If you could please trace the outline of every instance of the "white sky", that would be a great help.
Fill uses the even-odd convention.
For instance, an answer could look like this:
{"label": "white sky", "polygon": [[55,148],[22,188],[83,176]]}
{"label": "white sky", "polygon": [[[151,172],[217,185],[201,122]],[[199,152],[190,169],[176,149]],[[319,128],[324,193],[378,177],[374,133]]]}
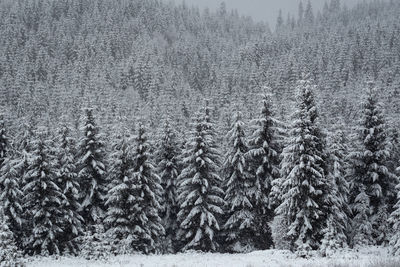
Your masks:
{"label": "white sky", "polygon": [[[268,22],[271,28],[274,27],[278,13],[280,9],[282,10],[284,19],[286,19],[288,12],[296,16],[300,0],[225,0],[228,9],[237,9],[241,15],[249,15],[253,17],[257,21],[263,20]],[[209,7],[211,9],[215,9],[220,6],[220,5],[223,0],[184,0],[189,5],[193,5],[198,6],[201,8]],[[313,7],[314,12],[323,7],[325,0],[311,0]],[[341,0],[341,4],[346,4],[349,8],[361,0]],[[175,2],[180,4],[183,0],[174,0]],[[303,0],[304,7],[308,0]]]}

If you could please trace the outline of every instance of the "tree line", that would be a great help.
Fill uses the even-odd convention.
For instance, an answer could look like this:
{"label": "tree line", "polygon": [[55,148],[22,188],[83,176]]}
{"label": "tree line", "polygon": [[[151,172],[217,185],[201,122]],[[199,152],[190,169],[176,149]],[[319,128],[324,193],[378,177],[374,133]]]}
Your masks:
{"label": "tree line", "polygon": [[83,255],[89,258],[100,258],[107,254],[152,253],[172,253],[191,250],[210,252],[240,252],[273,248],[289,249],[306,258],[316,251],[329,256],[338,249],[366,245],[392,245],[394,254],[399,254],[399,182],[395,172],[399,159],[373,83],[369,83],[366,96],[361,108],[362,115],[350,147],[343,130],[338,128],[333,132],[321,127],[314,92],[316,91],[311,79],[306,78],[297,82],[295,109],[288,124],[275,119],[276,109],[270,95],[263,95],[260,113],[248,125],[239,110],[231,110],[232,124],[225,138],[227,146],[223,155],[211,109],[207,102],[193,118],[187,138],[180,140],[172,121],[167,119],[159,136],[149,136],[145,121],[138,122],[134,130],[121,123],[112,136],[106,138],[97,124],[93,108],[85,108],[78,141],[74,136],[69,123],[61,119],[58,129],[49,128],[44,124],[26,125],[18,138],[8,136],[5,120],[1,119],[0,136],[1,173],[0,180],[0,225],[4,255],[18,255],[17,251],[30,255]]}

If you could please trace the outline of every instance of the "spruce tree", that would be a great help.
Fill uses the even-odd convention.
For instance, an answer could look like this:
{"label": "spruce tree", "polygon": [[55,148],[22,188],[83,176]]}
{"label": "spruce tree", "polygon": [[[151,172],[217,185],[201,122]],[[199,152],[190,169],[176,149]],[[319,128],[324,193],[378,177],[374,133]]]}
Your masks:
{"label": "spruce tree", "polygon": [[328,151],[329,157],[329,173],[332,177],[333,181],[336,185],[341,206],[340,209],[347,214],[351,213],[349,205],[350,187],[349,183],[347,180],[347,171],[349,167],[347,160],[348,147],[346,145],[346,140],[344,132],[342,130],[338,130],[332,135],[330,139]]}
{"label": "spruce tree", "polygon": [[[388,217],[383,214],[385,207],[395,195],[394,189],[396,185],[395,181],[395,177],[389,170],[387,166],[390,156],[390,152],[387,145],[386,128],[381,106],[371,83],[366,100],[363,104],[363,110],[360,128],[358,131],[358,136],[360,143],[358,151],[351,154],[353,169],[352,177],[353,181],[352,196],[351,200],[354,206],[353,211],[360,224],[368,224],[359,220],[364,217],[370,221],[375,230],[373,234],[374,240],[380,244],[386,239],[381,234],[388,229],[379,229],[381,216]],[[354,205],[361,205],[356,199],[367,199],[363,194],[367,195],[370,207],[367,207],[370,214],[368,218],[363,214],[358,217]],[[364,227],[360,225],[356,228]]]}
{"label": "spruce tree", "polygon": [[106,183],[106,172],[104,147],[98,126],[96,125],[92,109],[88,108],[85,111],[86,119],[82,128],[83,136],[80,142],[78,154],[78,176],[81,193],[81,214],[84,219],[87,226],[91,225],[104,216],[105,209]]}
{"label": "spruce tree", "polygon": [[[4,161],[7,155],[7,151],[9,148],[9,138],[7,135],[5,126],[4,115],[2,114],[0,114],[0,169],[2,168],[3,164]],[[0,188],[1,190],[1,185]]]}
{"label": "spruce tree", "polygon": [[224,204],[223,198],[223,191],[221,188],[221,179],[218,173],[219,169],[219,152],[213,140],[214,135],[213,128],[209,114],[208,108],[206,108],[204,117],[199,114],[190,138],[184,152],[184,161],[185,167],[179,177],[179,193],[178,200],[180,208],[178,215],[178,221],[180,224],[180,229],[178,233],[178,238],[181,242],[181,251],[191,250],[189,249],[204,251],[215,251],[220,247],[217,241],[220,229],[219,218],[223,213],[222,208]]}
{"label": "spruce tree", "polygon": [[134,234],[136,225],[137,207],[136,208],[137,198],[135,188],[135,183],[133,174],[134,168],[134,162],[132,156],[132,147],[130,144],[130,139],[122,134],[116,139],[111,156],[111,160],[109,180],[112,181],[112,185],[107,195],[107,199],[106,203],[107,207],[107,213],[104,221],[108,230],[107,233],[113,240],[115,244],[117,253],[122,254],[133,252],[133,244],[136,240],[136,235]]}
{"label": "spruce tree", "polygon": [[35,135],[35,141],[32,142],[32,152],[29,160],[29,165],[24,178],[27,183],[23,189],[24,196],[23,200],[26,220],[29,221],[25,242],[25,249],[28,254],[52,255],[56,254],[60,254],[61,248],[60,243],[62,242],[58,238],[63,231],[62,226],[64,213],[61,209],[61,203],[66,200],[65,196],[60,188],[56,185],[56,174],[54,168],[54,160],[51,154],[52,143],[49,139],[45,130],[39,129]]}
{"label": "spruce tree", "polygon": [[390,243],[392,250],[392,254],[395,256],[400,256],[400,183],[396,186],[397,196],[397,203],[393,206],[394,210],[390,215],[388,222],[390,223],[392,232],[393,233],[390,239]]}
{"label": "spruce tree", "polygon": [[87,231],[85,233],[80,239],[80,253],[85,259],[89,260],[104,261],[108,259],[111,255],[111,251],[113,250],[112,242],[110,238],[105,231],[103,223],[97,222],[92,225],[88,227]]}
{"label": "spruce tree", "polygon": [[229,150],[226,155],[223,167],[225,179],[224,180],[225,203],[226,221],[223,228],[226,236],[225,245],[228,251],[235,251],[240,252],[244,250],[249,250],[255,247],[254,238],[256,232],[253,224],[255,217],[251,200],[252,193],[251,188],[252,184],[247,169],[247,163],[245,155],[248,151],[247,143],[241,113],[237,112],[235,116],[230,130],[227,135]]}
{"label": "spruce tree", "polygon": [[327,176],[329,185],[329,194],[326,198],[329,204],[329,212],[326,225],[323,231],[323,238],[319,249],[323,256],[331,256],[338,250],[347,247],[347,232],[351,227],[348,215],[352,214],[348,205],[349,186],[347,180],[345,153],[347,153],[344,140],[343,132],[339,130],[332,138],[328,151],[329,157],[328,159],[329,167]]}
{"label": "spruce tree", "polygon": [[81,206],[79,202],[79,193],[80,189],[77,172],[77,167],[75,161],[75,148],[76,142],[71,136],[71,130],[67,124],[62,124],[58,133],[56,151],[55,150],[56,162],[56,183],[61,190],[65,197],[61,205],[60,209],[63,213],[62,232],[58,238],[61,243],[62,250],[64,254],[72,254],[76,255],[78,252],[78,246],[77,239],[83,232],[83,218],[79,213]]}
{"label": "spruce tree", "polygon": [[135,204],[130,215],[132,216],[133,220],[134,230],[132,234],[135,238],[132,245],[133,249],[146,254],[155,252],[160,238],[164,233],[164,229],[161,223],[161,219],[159,215],[161,207],[159,202],[162,189],[159,176],[156,174],[155,169],[151,161],[149,152],[150,148],[143,124],[139,124],[138,134],[135,139],[135,146],[133,152],[133,160],[134,164],[133,173],[133,194],[134,198],[132,200]]}
{"label": "spruce tree", "polygon": [[16,245],[14,238],[13,233],[8,227],[8,219],[6,215],[5,215],[1,206],[2,203],[0,201],[0,266],[9,267],[14,267],[23,266],[21,260],[22,256]]}
{"label": "spruce tree", "polygon": [[368,195],[365,191],[365,186],[361,185],[358,189],[358,193],[353,202],[353,207],[354,217],[352,221],[353,236],[352,245],[356,246],[375,245],[376,243],[373,237],[373,226],[370,220],[371,212],[371,208],[370,199]]}
{"label": "spruce tree", "polygon": [[272,202],[270,196],[273,182],[279,175],[279,148],[277,134],[277,123],[273,116],[272,105],[269,95],[264,95],[262,102],[261,116],[253,122],[255,128],[249,142],[250,149],[246,155],[248,161],[250,173],[252,181],[251,190],[251,201],[255,215],[253,224],[255,228],[255,242],[258,249],[266,249],[272,246],[272,242],[271,231],[269,225],[273,218]]}
{"label": "spruce tree", "polygon": [[3,189],[0,193],[0,202],[3,209],[4,214],[8,219],[8,225],[14,236],[16,243],[20,249],[22,246],[22,235],[23,213],[22,201],[23,197],[22,186],[22,182],[20,177],[19,166],[20,165],[19,158],[9,153],[3,164],[3,166],[0,171],[0,187]]}
{"label": "spruce tree", "polygon": [[177,183],[181,165],[180,158],[180,149],[175,131],[172,128],[168,119],[165,123],[163,135],[158,147],[157,158],[158,165],[157,170],[161,179],[161,184],[163,189],[161,198],[162,208],[160,215],[162,219],[165,232],[166,251],[171,252],[176,251],[176,233],[178,229],[177,216],[179,208],[177,200]]}
{"label": "spruce tree", "polygon": [[331,256],[338,250],[347,247],[347,231],[351,228],[349,224],[350,223],[348,215],[350,215],[350,211],[348,203],[349,186],[346,179],[346,172],[345,155],[346,151],[344,148],[342,132],[338,131],[335,135],[329,147],[329,159],[328,157],[329,168],[327,176],[329,194],[326,196],[326,200],[329,204],[328,209],[327,221],[325,227],[322,231],[323,235],[323,239],[321,241],[321,245],[319,249],[323,256]]}
{"label": "spruce tree", "polygon": [[281,171],[282,181],[280,185],[282,192],[282,202],[276,210],[277,216],[284,216],[288,224],[288,231],[286,235],[290,241],[291,249],[297,251],[300,256],[308,256],[309,252],[319,248],[327,223],[327,217],[329,213],[328,205],[329,185],[325,172],[326,165],[324,151],[324,145],[323,136],[318,125],[318,115],[313,94],[311,82],[307,80],[303,80],[299,82],[297,98],[297,109],[293,117],[294,120],[289,133],[289,139],[286,146],[283,151],[282,167]]}

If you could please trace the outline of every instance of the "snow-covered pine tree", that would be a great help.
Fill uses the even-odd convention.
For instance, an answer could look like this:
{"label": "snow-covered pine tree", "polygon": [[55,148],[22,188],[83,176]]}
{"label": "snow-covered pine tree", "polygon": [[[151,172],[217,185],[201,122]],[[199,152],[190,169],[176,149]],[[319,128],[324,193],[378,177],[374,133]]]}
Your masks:
{"label": "snow-covered pine tree", "polygon": [[23,266],[21,260],[22,256],[16,245],[14,238],[13,233],[8,227],[8,219],[1,207],[1,201],[0,204],[0,267],[18,267]]}
{"label": "snow-covered pine tree", "polygon": [[56,158],[56,183],[65,196],[61,204],[60,209],[63,213],[62,233],[57,237],[61,244],[61,250],[63,254],[70,254],[77,255],[79,248],[77,239],[83,232],[83,218],[80,214],[79,192],[80,190],[77,172],[77,167],[75,163],[75,147],[76,143],[74,138],[71,135],[71,130],[68,124],[63,123],[58,132],[55,154]]}
{"label": "snow-covered pine tree", "polygon": [[[374,231],[373,236],[375,240],[379,244],[383,243],[382,234],[383,229],[379,229],[380,220],[379,216],[382,216],[382,209],[395,195],[394,189],[396,185],[395,181],[395,177],[388,169],[387,164],[390,157],[390,152],[387,145],[386,130],[386,126],[382,111],[382,108],[377,98],[373,83],[369,83],[369,89],[366,100],[363,104],[363,108],[361,124],[358,130],[358,136],[360,143],[359,150],[351,154],[353,174],[351,174],[353,181],[353,185],[351,199],[353,206],[361,204],[355,199],[365,199],[366,197],[362,194],[367,194],[371,207],[368,208],[370,216],[368,219],[372,224]],[[354,214],[358,219],[359,224],[368,224],[359,220],[366,216],[358,216],[353,207]],[[361,225],[355,228],[365,227]],[[385,217],[389,216],[386,213]]]}
{"label": "snow-covered pine tree", "polygon": [[[395,256],[400,256],[400,183],[396,186],[397,196],[397,203],[393,206],[394,211],[390,214],[388,221],[391,226],[393,234],[392,235],[390,239],[390,245],[392,249],[392,254]],[[400,168],[397,169],[400,171]]]}
{"label": "snow-covered pine tree", "polygon": [[370,200],[369,196],[366,194],[364,185],[360,185],[358,189],[358,194],[355,198],[353,204],[352,202],[353,207],[352,208],[354,213],[354,217],[352,221],[353,236],[352,237],[352,245],[357,246],[374,245],[375,241],[373,237],[373,226],[370,220],[371,213],[371,209]]}
{"label": "snow-covered pine tree", "polygon": [[18,175],[20,174],[19,167],[20,166],[19,157],[13,155],[18,155],[16,151],[15,154],[8,153],[8,155],[5,159],[2,167],[0,171],[0,187],[3,189],[0,192],[0,205],[3,209],[4,214],[8,219],[8,225],[14,236],[16,243],[20,249],[22,246],[22,229],[23,215],[22,200],[23,198],[21,177]]}
{"label": "snow-covered pine tree", "polygon": [[[351,223],[350,219],[352,214],[349,204],[350,186],[347,180],[348,178],[348,167],[347,157],[349,150],[346,144],[347,142],[343,130],[339,129],[331,136],[328,149],[328,180],[330,183],[330,203],[331,201],[330,208],[331,210],[329,215],[327,229],[325,229],[324,239],[323,243],[325,244],[323,254],[331,254],[331,252],[339,247],[345,247],[347,246],[351,229]],[[337,240],[330,240],[333,238],[329,235],[335,232],[334,237]],[[329,245],[334,245],[334,247],[329,248]]]}
{"label": "snow-covered pine tree", "polygon": [[107,260],[111,255],[113,248],[111,244],[112,240],[105,232],[104,226],[101,222],[97,222],[89,226],[83,237],[79,237],[81,245],[80,248],[80,253],[84,258],[88,260],[103,261]]}
{"label": "snow-covered pine tree", "polygon": [[250,174],[252,182],[251,187],[251,202],[253,206],[254,218],[255,219],[252,223],[255,231],[255,244],[258,249],[267,249],[272,246],[272,240],[269,224],[273,220],[274,214],[270,197],[272,185],[272,183],[279,175],[279,148],[276,127],[276,122],[273,116],[271,97],[265,94],[263,97],[261,114],[259,118],[253,121],[254,127],[254,131],[249,141],[249,150],[246,155]]}
{"label": "snow-covered pine tree", "polygon": [[[0,170],[2,166],[5,159],[7,155],[7,151],[9,148],[9,138],[7,135],[5,126],[4,115],[0,113]],[[0,188],[1,190],[1,185]]]}
{"label": "snow-covered pine tree", "polygon": [[348,203],[350,194],[350,186],[347,180],[347,171],[349,167],[348,165],[347,158],[349,150],[346,144],[347,142],[345,135],[343,130],[338,130],[331,136],[328,151],[329,159],[329,173],[332,177],[333,181],[336,185],[338,193],[338,197],[340,202],[340,209],[348,215],[352,214]]}
{"label": "snow-covered pine tree", "polygon": [[328,217],[327,225],[325,229],[323,230],[324,236],[324,237],[321,242],[321,245],[319,249],[321,252],[322,256],[326,256],[330,257],[331,256],[336,252],[344,247],[344,243],[342,242],[346,240],[346,236],[342,233],[344,232],[339,232],[337,231],[338,229],[336,221],[332,214]]}
{"label": "snow-covered pine tree", "polygon": [[56,185],[56,176],[54,166],[54,160],[51,154],[52,145],[49,140],[46,129],[39,128],[35,134],[35,139],[32,143],[32,152],[28,161],[29,165],[24,177],[26,184],[23,189],[24,196],[23,201],[23,205],[26,221],[29,222],[26,236],[24,242],[26,253],[31,254],[49,255],[60,254],[61,244],[58,238],[62,232],[62,226],[64,213],[61,209],[61,203],[66,199],[60,188]]}
{"label": "snow-covered pine tree", "polygon": [[329,204],[329,213],[326,226],[323,230],[323,238],[319,249],[323,256],[331,256],[339,249],[347,247],[348,239],[347,233],[351,228],[349,216],[351,212],[348,202],[349,190],[349,186],[346,174],[347,166],[345,158],[347,152],[344,135],[342,130],[338,130],[331,138],[328,150],[329,159],[328,160],[329,169],[328,176],[329,190],[330,194],[326,197]]}
{"label": "snow-covered pine tree", "polygon": [[86,226],[91,225],[104,216],[105,209],[106,183],[106,171],[104,150],[104,146],[102,142],[102,137],[96,124],[93,114],[93,109],[87,108],[85,111],[86,119],[82,128],[83,136],[80,141],[78,153],[78,177],[81,193],[81,214],[85,221]]}
{"label": "snow-covered pine tree", "polygon": [[160,238],[164,235],[164,231],[159,214],[161,207],[159,202],[162,189],[159,176],[156,173],[153,164],[150,159],[149,150],[150,148],[143,123],[138,126],[138,133],[135,139],[135,146],[133,152],[133,160],[134,164],[133,173],[133,189],[134,189],[132,202],[136,204],[132,207],[130,215],[133,219],[132,225],[134,226],[132,234],[135,238],[132,244],[134,250],[148,254],[156,251],[156,246]]}
{"label": "snow-covered pine tree", "polygon": [[283,193],[282,198],[282,202],[276,210],[277,216],[285,216],[288,223],[288,231],[286,235],[289,239],[291,244],[291,249],[297,251],[300,256],[308,256],[311,250],[319,249],[323,235],[323,231],[326,227],[327,219],[329,212],[327,197],[329,194],[329,184],[324,172],[326,167],[322,135],[318,125],[318,116],[313,93],[313,86],[309,80],[299,80],[297,99],[297,109],[293,117],[294,120],[290,130],[288,143],[282,152],[283,157],[281,167],[282,182],[280,186]]}
{"label": "snow-covered pine tree", "polygon": [[165,240],[164,245],[166,252],[174,252],[177,250],[176,243],[176,234],[178,229],[177,216],[179,209],[177,198],[177,183],[181,165],[180,159],[181,153],[176,134],[171,125],[169,120],[167,119],[165,123],[163,134],[158,146],[157,157],[157,170],[160,176],[161,182],[163,189],[161,197],[162,209],[161,213],[160,213],[165,231]]}
{"label": "snow-covered pine tree", "polygon": [[184,251],[188,250],[215,251],[220,247],[217,241],[220,229],[220,225],[218,219],[223,213],[222,208],[224,204],[223,195],[223,191],[221,188],[221,179],[218,173],[219,169],[219,152],[213,140],[213,129],[209,115],[206,108],[205,115],[197,114],[197,119],[193,126],[194,129],[184,151],[184,162],[185,166],[178,178],[179,182],[178,184],[179,192],[178,200],[180,208],[178,215],[178,221],[180,224],[180,228],[178,232],[178,239],[181,243],[181,250]]}
{"label": "snow-covered pine tree", "polygon": [[227,138],[229,146],[229,150],[225,157],[225,161],[223,167],[225,179],[224,178],[225,206],[225,211],[226,221],[224,225],[225,244],[226,250],[238,252],[248,251],[255,247],[254,238],[256,232],[253,224],[255,217],[251,200],[252,193],[251,188],[252,184],[247,169],[247,164],[245,155],[248,151],[246,137],[241,113],[237,112],[234,117],[231,129],[227,134]]}
{"label": "snow-covered pine tree", "polygon": [[112,181],[111,188],[108,193],[106,202],[107,210],[106,216],[104,222],[107,228],[107,233],[113,240],[117,254],[125,254],[133,252],[133,245],[137,237],[134,233],[138,214],[137,199],[135,187],[136,186],[133,175],[134,167],[134,162],[132,156],[132,148],[130,144],[131,139],[122,132],[116,138],[111,156],[111,162],[109,176],[109,180]]}

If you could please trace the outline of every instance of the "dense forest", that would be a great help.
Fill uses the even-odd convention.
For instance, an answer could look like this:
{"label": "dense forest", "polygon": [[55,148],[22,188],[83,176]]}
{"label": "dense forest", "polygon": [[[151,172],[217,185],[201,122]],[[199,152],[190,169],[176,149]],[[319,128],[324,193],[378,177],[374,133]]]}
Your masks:
{"label": "dense forest", "polygon": [[0,151],[0,262],[26,255],[80,255],[98,259],[110,254],[149,253],[172,253],[191,250],[232,253],[273,248],[289,249],[306,258],[315,250],[326,256],[341,248],[371,245],[391,246],[394,254],[400,254],[400,188],[397,169],[400,164],[399,114],[400,108],[400,1],[365,1],[350,9],[338,0],[327,1],[323,9],[315,12],[310,2],[299,3],[298,14],[285,17],[280,12],[275,28],[241,15],[223,4],[216,12],[157,0],[0,0]]}

